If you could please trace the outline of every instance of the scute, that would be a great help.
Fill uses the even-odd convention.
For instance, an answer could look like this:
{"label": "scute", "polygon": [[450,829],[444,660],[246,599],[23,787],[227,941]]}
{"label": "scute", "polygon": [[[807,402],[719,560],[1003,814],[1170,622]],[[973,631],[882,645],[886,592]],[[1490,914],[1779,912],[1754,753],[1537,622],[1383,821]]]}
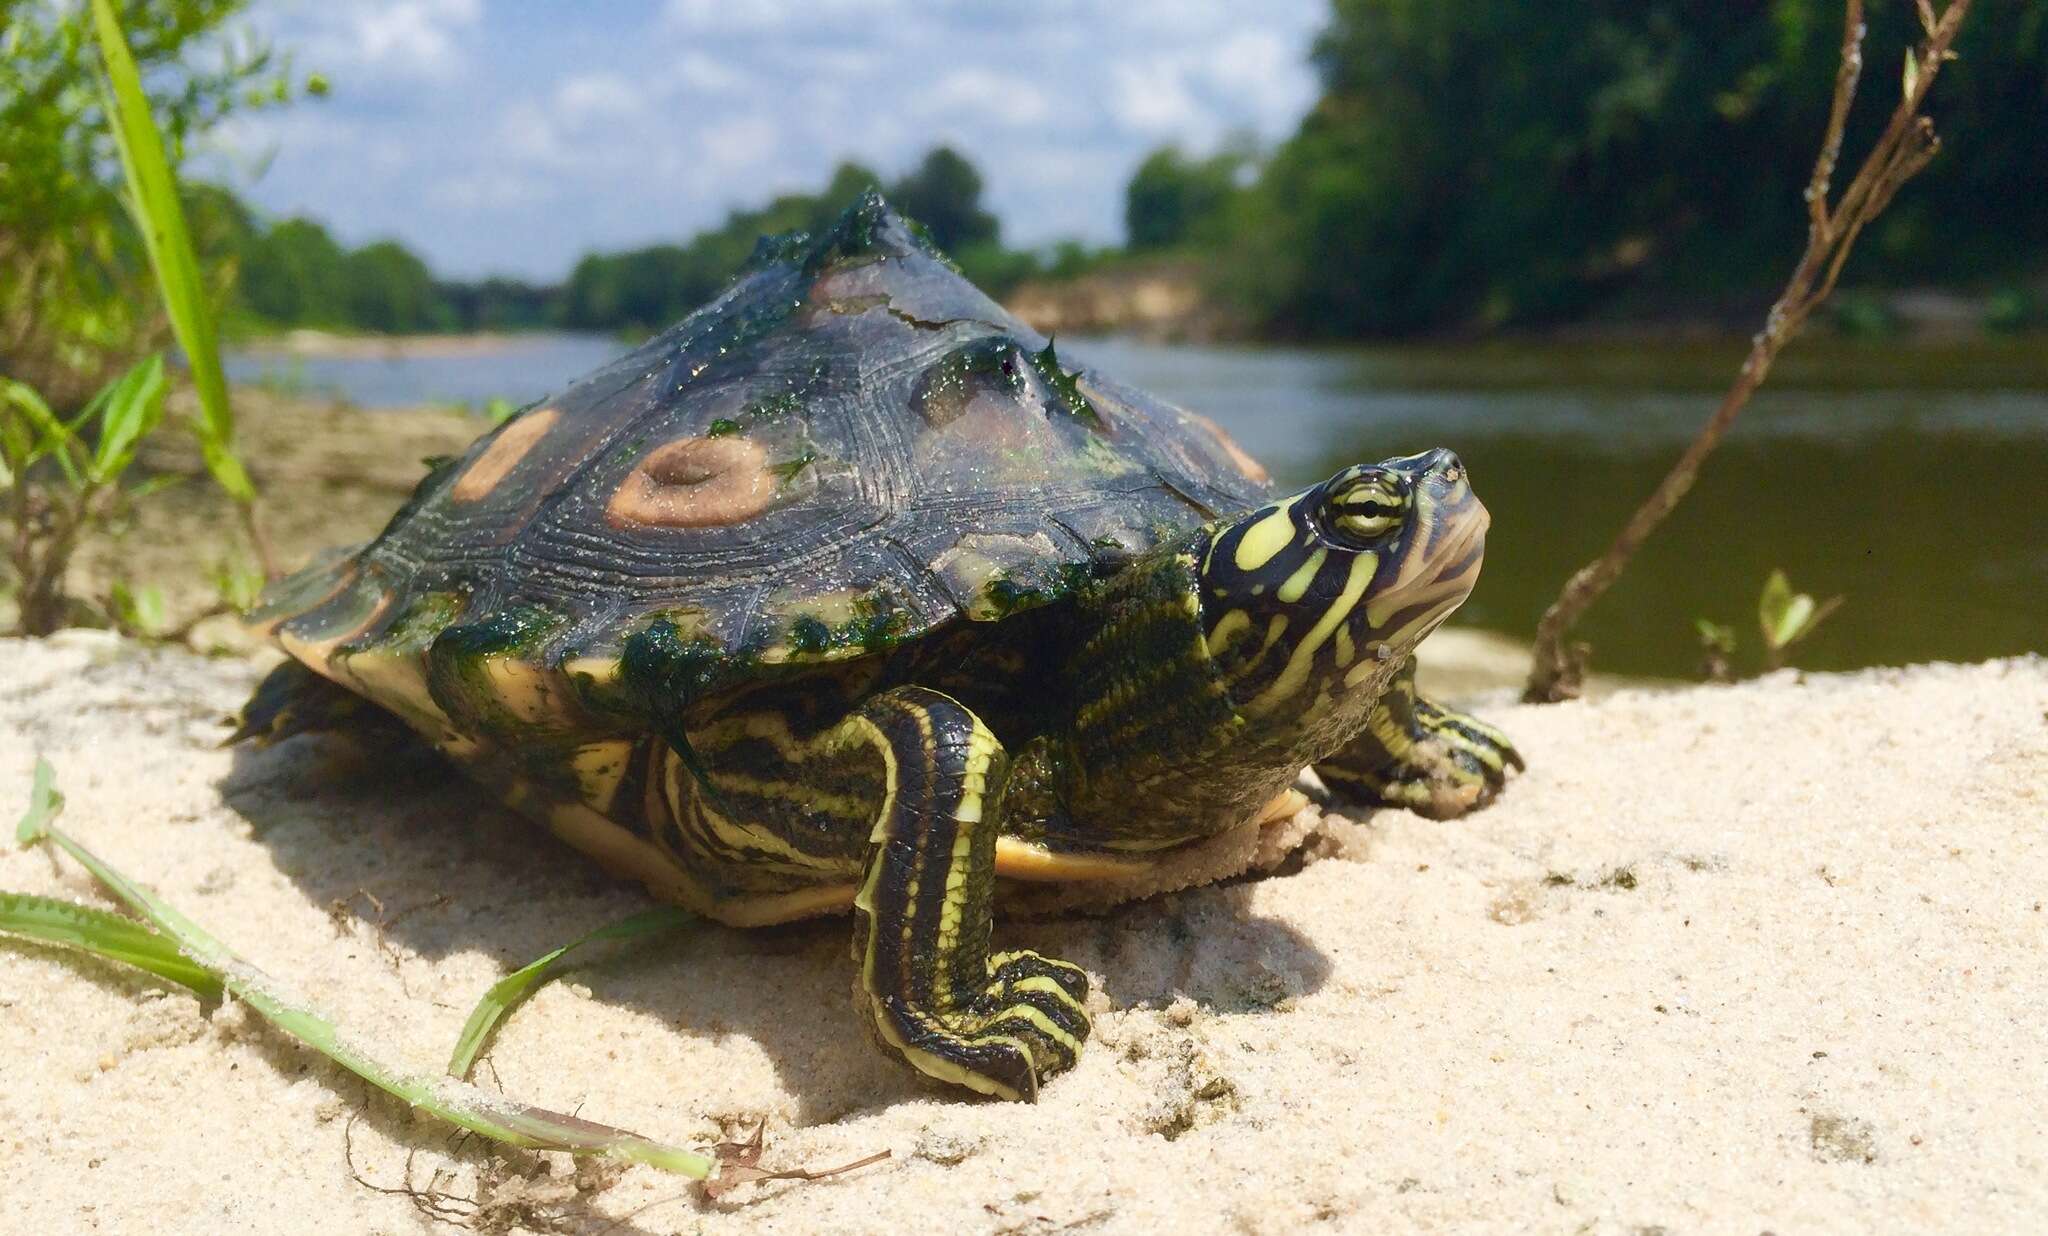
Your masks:
{"label": "scute", "polygon": [[489,624],[497,614],[546,615],[543,633],[511,655],[604,689],[601,673],[654,625],[738,667],[855,656],[962,619],[990,620],[1054,598],[1076,580],[1215,516],[1249,508],[1269,495],[1265,475],[1209,421],[1080,368],[971,285],[878,197],[870,194],[822,238],[772,237],[726,293],[661,335],[515,417],[428,477],[377,539],[353,554],[318,563],[274,588],[256,617],[293,654],[344,682],[349,658],[384,667],[356,683],[378,699],[392,691],[394,652],[415,703],[427,682],[417,600],[430,596],[440,626]]}

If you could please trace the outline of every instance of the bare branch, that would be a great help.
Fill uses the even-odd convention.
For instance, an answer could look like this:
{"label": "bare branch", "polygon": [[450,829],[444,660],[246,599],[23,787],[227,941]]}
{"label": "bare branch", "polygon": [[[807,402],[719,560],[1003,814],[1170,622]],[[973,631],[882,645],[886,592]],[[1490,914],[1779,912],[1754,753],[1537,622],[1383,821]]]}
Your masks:
{"label": "bare branch", "polygon": [[1805,196],[1813,229],[1824,230],[1829,226],[1828,198],[1831,179],[1838,162],[1848,116],[1858,85],[1862,63],[1861,45],[1867,29],[1861,0],[1847,0],[1844,33],[1829,118],[1821,146]]}
{"label": "bare branch", "polygon": [[1865,29],[1862,0],[1846,0],[1843,41],[1829,117],[1804,196],[1809,212],[1808,243],[1720,404],[1658,485],[1631,516],[1604,553],[1571,576],[1538,624],[1525,700],[1545,703],[1578,696],[1590,648],[1565,641],[1578,619],[1616,581],[1640,547],[1691,489],[1699,470],[1769,373],[1777,354],[1833,290],[1857,239],[1903,184],[1927,165],[1941,147],[1931,121],[1919,113],[1943,63],[1954,58],[1952,47],[1972,0],[1952,0],[1937,16],[1930,0],[1917,0],[1925,37],[1917,50],[1898,105],[1840,198],[1831,204],[1828,199],[1860,73]]}

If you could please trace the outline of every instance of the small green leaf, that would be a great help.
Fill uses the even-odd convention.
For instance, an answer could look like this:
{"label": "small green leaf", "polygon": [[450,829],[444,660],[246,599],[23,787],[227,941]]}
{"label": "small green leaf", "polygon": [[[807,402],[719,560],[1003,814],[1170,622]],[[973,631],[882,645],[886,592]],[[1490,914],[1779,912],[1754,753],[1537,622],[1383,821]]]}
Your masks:
{"label": "small green leaf", "polygon": [[1902,94],[1909,99],[1914,95],[1919,79],[1919,65],[1913,50],[1909,47],[1905,50],[1902,77]]}
{"label": "small green leaf", "polygon": [[466,1079],[476,1058],[497,1024],[522,1000],[550,976],[555,966],[568,954],[600,941],[629,938],[672,930],[695,920],[693,916],[679,909],[664,907],[638,914],[593,931],[570,944],[551,951],[498,981],[487,991],[465,1023],[448,1066],[450,1075]]}
{"label": "small green leaf", "polygon": [[153,636],[167,626],[167,608],[162,590],[154,585],[136,589],[129,587],[125,581],[115,580],[109,588],[109,605],[115,625],[126,634],[145,637]]}
{"label": "small green leaf", "polygon": [[316,98],[325,98],[330,92],[331,87],[329,80],[325,75],[316,72],[309,74],[305,80],[304,87],[306,94]]}
{"label": "small green leaf", "polygon": [[1793,596],[1780,616],[1778,625],[1767,634],[1772,644],[1780,648],[1787,647],[1798,639],[1815,611],[1815,602],[1809,594],[1800,593]]}
{"label": "small green leaf", "polygon": [[218,598],[237,613],[247,612],[257,603],[266,581],[262,570],[246,562],[223,561],[216,566],[213,577]]}
{"label": "small green leaf", "polygon": [[25,846],[37,843],[46,837],[51,823],[60,815],[64,805],[63,795],[54,786],[54,770],[46,759],[38,757],[34,768],[29,806],[18,822],[16,836],[18,844]]}
{"label": "small green leaf", "polygon": [[1695,626],[1703,646],[1725,654],[1732,654],[1736,648],[1737,637],[1733,628],[1704,618],[1695,618]]}
{"label": "small green leaf", "polygon": [[88,472],[92,480],[103,483],[118,479],[132,462],[140,441],[153,432],[162,419],[167,388],[162,354],[154,354],[141,360],[107,386],[99,409],[100,431]]}
{"label": "small green leaf", "polygon": [[5,418],[6,431],[0,442],[9,457],[21,470],[54,453],[74,485],[81,481],[71,454],[75,447],[75,430],[56,416],[35,389],[21,382],[0,377],[0,396],[19,413],[24,424]]}
{"label": "small green leaf", "polygon": [[1785,645],[1775,635],[1783,627],[1786,615],[1792,604],[1793,592],[1788,579],[1782,569],[1774,569],[1767,578],[1759,598],[1758,607],[1759,626],[1766,644],[1772,648],[1780,648]]}
{"label": "small green leaf", "polygon": [[1767,648],[1773,655],[1808,637],[1845,599],[1840,595],[1818,603],[1810,594],[1796,593],[1782,570],[1774,570],[1767,580],[1759,600],[1758,616],[1760,629]]}
{"label": "small green leaf", "polygon": [[222,991],[220,980],[183,954],[172,941],[132,920],[96,908],[54,898],[0,891],[0,933],[75,947],[115,961],[134,966],[189,988],[206,1000],[218,999]]}

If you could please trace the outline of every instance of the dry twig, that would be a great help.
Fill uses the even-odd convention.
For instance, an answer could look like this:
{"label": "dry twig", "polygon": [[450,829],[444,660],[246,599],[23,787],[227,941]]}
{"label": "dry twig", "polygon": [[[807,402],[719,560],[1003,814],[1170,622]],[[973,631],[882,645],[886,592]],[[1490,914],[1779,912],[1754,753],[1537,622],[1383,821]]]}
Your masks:
{"label": "dry twig", "polygon": [[1565,642],[1576,621],[1618,579],[1633,555],[1690,490],[1702,465],[1763,381],[1778,353],[1833,290],[1858,236],[1885,208],[1899,188],[1934,157],[1940,144],[1931,121],[1919,112],[1943,64],[1955,57],[1951,48],[1972,0],[1953,0],[1937,15],[1930,0],[1917,0],[1924,38],[1907,55],[1901,98],[1865,160],[1838,199],[1830,204],[1831,183],[1840,157],[1846,123],[1860,77],[1865,26],[1863,0],[1848,0],[1838,69],[1828,123],[1805,195],[1810,214],[1807,247],[1719,406],[1649,497],[1639,506],[1602,556],[1573,574],[1538,624],[1532,667],[1523,698],[1530,702],[1553,702],[1578,696],[1590,650],[1586,644]]}

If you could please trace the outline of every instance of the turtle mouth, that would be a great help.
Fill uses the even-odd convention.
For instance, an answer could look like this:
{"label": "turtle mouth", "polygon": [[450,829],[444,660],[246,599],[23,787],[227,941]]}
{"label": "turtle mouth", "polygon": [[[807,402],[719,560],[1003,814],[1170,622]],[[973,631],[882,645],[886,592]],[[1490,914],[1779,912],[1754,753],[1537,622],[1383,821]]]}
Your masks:
{"label": "turtle mouth", "polygon": [[1418,487],[1417,516],[1412,536],[1391,577],[1367,606],[1367,619],[1381,641],[1405,650],[1431,632],[1468,597],[1480,574],[1490,514],[1461,478],[1449,485],[1432,476]]}

